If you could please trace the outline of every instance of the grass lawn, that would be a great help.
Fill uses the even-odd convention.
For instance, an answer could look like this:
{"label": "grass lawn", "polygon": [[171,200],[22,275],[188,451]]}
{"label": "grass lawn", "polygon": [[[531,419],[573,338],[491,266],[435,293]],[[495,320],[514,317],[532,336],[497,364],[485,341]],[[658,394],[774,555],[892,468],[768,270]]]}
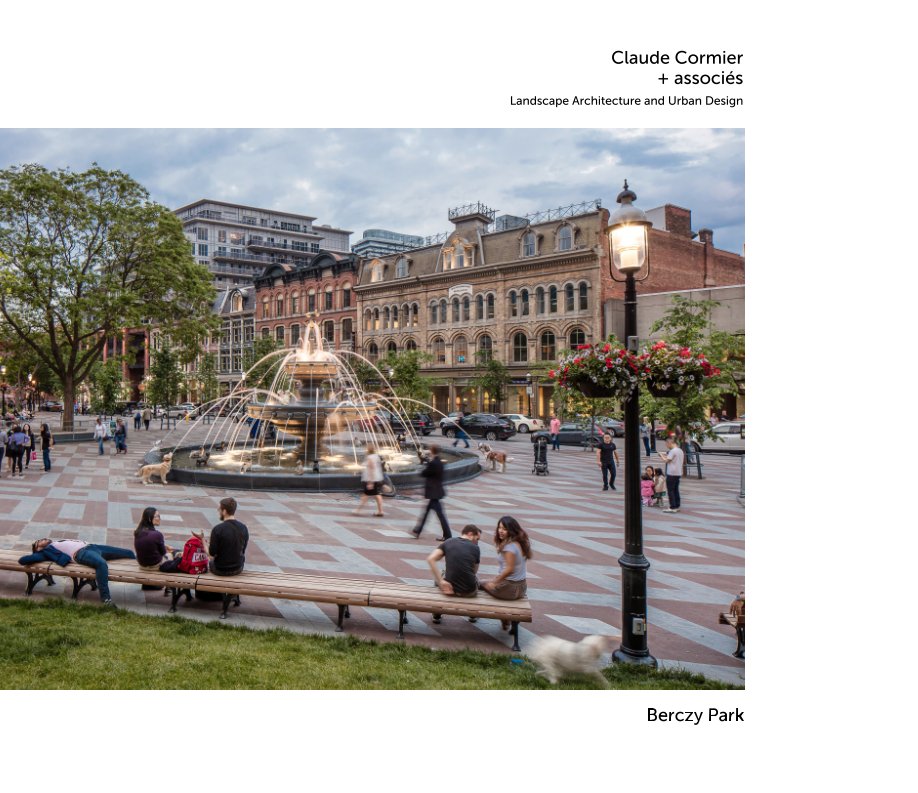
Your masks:
{"label": "grass lawn", "polygon": [[[38,603],[20,600],[0,600],[0,687],[10,689],[452,689],[574,689],[601,688],[598,682],[586,676],[569,677],[555,687],[538,675],[532,662],[513,663],[509,654],[472,651],[440,651],[397,643],[379,643],[346,637],[305,636],[282,630],[263,631],[211,622],[203,623],[179,617],[153,617],[54,600]],[[658,671],[617,663],[603,672],[613,689],[730,689],[736,687],[686,672]]]}

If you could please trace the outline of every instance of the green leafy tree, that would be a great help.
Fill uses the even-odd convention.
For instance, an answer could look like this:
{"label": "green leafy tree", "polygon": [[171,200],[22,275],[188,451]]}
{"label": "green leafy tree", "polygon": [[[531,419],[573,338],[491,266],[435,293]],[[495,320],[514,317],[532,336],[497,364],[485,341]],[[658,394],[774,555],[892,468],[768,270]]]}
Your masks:
{"label": "green leafy tree", "polygon": [[181,368],[179,357],[168,343],[163,341],[159,350],[153,351],[146,394],[147,401],[159,406],[170,406],[175,404],[185,383],[185,378]]}
{"label": "green leafy tree", "polygon": [[91,408],[93,412],[110,415],[116,412],[116,408],[124,393],[123,372],[123,362],[121,356],[115,356],[103,362],[99,362],[94,366],[89,378],[91,387]]}
{"label": "green leafy tree", "polygon": [[219,387],[217,363],[215,353],[206,353],[201,356],[196,374],[196,378],[200,384],[202,400],[206,403],[216,399]]}
{"label": "green leafy tree", "polygon": [[508,369],[504,363],[491,356],[483,356],[479,355],[479,363],[484,358],[482,372],[471,381],[473,385],[489,394],[492,406],[496,403],[498,411],[503,403],[505,389],[511,383],[512,379]]}
{"label": "green leafy tree", "polygon": [[719,409],[726,393],[738,394],[737,387],[731,373],[744,368],[744,337],[716,329],[711,320],[714,309],[720,305],[716,300],[694,300],[676,294],[667,312],[650,327],[651,334],[659,333],[664,340],[703,352],[709,361],[721,369],[721,375],[706,379],[703,392],[691,389],[676,398],[655,398],[642,389],[640,401],[642,415],[662,420],[670,430],[682,437],[687,433],[709,437],[714,436],[707,419],[709,411]]}
{"label": "green leafy tree", "polygon": [[72,427],[73,405],[78,386],[88,378],[108,339],[147,320],[159,325],[188,359],[194,359],[202,341],[218,322],[209,311],[215,294],[209,271],[193,259],[179,219],[167,208],[150,201],[147,191],[122,171],[107,171],[95,165],[83,172],[49,169],[32,164],[0,170],[0,313],[12,331],[62,383],[65,428]]}
{"label": "green leafy tree", "polygon": [[260,337],[255,339],[251,348],[246,349],[243,358],[243,368],[246,373],[245,385],[254,388],[269,388],[275,374],[282,356],[275,355],[264,360],[271,353],[277,351],[279,346],[273,337]]}
{"label": "green leafy tree", "polygon": [[[432,387],[436,382],[433,378],[422,375],[421,370],[422,365],[433,361],[433,356],[425,352],[415,350],[396,353],[389,353],[378,365],[379,370],[384,374],[389,381],[396,396],[429,404],[432,392]],[[406,408],[413,408],[413,405],[406,405]]]}

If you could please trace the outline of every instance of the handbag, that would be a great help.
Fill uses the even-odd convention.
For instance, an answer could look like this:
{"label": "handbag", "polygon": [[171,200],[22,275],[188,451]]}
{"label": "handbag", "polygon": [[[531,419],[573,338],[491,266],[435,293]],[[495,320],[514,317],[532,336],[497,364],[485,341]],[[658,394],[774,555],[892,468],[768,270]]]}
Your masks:
{"label": "handbag", "polygon": [[31,453],[31,461],[33,461],[33,462],[37,460],[37,453],[34,449]]}

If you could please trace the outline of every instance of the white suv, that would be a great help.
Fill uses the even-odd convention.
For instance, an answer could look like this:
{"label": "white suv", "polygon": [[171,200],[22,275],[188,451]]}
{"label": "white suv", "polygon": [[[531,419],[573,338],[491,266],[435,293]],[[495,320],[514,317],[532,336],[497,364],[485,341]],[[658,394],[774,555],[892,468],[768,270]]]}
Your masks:
{"label": "white suv", "polygon": [[501,414],[501,417],[506,418],[513,422],[517,432],[522,433],[527,433],[543,429],[544,423],[542,420],[525,416],[520,414]]}

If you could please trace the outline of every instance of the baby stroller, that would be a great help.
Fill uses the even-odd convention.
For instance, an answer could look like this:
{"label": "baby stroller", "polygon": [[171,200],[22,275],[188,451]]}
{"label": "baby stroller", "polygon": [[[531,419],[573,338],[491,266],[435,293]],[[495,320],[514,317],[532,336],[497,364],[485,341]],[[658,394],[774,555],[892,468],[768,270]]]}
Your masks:
{"label": "baby stroller", "polygon": [[547,458],[548,436],[543,433],[539,433],[533,438],[534,464],[532,469],[532,473],[538,475],[549,475],[549,470],[547,462]]}

